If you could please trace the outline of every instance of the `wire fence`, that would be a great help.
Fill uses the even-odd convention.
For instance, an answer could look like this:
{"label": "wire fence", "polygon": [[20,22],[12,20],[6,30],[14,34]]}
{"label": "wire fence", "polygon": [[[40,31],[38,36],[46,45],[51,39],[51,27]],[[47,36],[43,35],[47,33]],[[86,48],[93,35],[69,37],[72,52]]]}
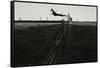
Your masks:
{"label": "wire fence", "polygon": [[[68,20],[67,22],[63,20],[61,22],[61,28],[56,31],[55,32],[55,33],[46,43],[43,47],[42,49],[41,47],[41,49],[38,53],[35,59],[31,61],[30,65],[33,65],[34,63],[37,64],[41,64],[39,65],[44,64],[56,64],[58,57],[59,56],[61,55],[62,46],[63,46],[64,39],[66,35],[66,25],[68,26],[69,25],[68,22],[69,24]],[[66,24],[66,23],[67,23],[68,24]]]}

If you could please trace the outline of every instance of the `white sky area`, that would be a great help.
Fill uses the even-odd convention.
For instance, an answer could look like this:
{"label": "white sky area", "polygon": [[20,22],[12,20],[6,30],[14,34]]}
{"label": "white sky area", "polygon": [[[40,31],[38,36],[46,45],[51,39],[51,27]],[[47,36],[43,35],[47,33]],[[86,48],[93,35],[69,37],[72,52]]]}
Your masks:
{"label": "white sky area", "polygon": [[74,21],[96,21],[96,7],[82,6],[68,5],[63,5],[53,4],[49,4],[35,3],[31,3],[19,2],[15,2],[15,20],[19,20],[19,16],[21,20],[40,20],[40,16],[41,18],[41,20],[46,20],[48,16],[48,20],[60,20],[64,18],[65,17],[61,17],[57,16],[56,17],[52,15],[49,15],[52,13],[50,11],[52,7],[57,13],[66,14],[67,15],[69,13],[71,17],[72,17]]}

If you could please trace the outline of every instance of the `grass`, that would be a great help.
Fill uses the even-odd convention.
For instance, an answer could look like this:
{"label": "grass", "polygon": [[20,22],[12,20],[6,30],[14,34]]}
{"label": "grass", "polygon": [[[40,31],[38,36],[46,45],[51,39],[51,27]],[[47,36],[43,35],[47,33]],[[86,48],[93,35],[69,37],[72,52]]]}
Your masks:
{"label": "grass", "polygon": [[71,31],[69,32],[71,32],[67,37],[66,35],[66,40],[68,38],[67,42],[65,42],[63,48],[62,46],[63,51],[63,55],[60,57],[64,57],[60,59],[58,63],[74,63],[89,62],[96,62],[97,60],[97,52],[96,54],[97,50],[97,37],[96,26],[73,26],[75,25],[71,26]]}
{"label": "grass", "polygon": [[[56,36],[55,32],[56,33],[59,29],[60,32],[60,25],[55,25],[49,26],[50,25],[46,26],[30,27],[28,27],[24,29],[15,29],[15,62],[16,66],[23,66],[30,65],[31,62],[35,63],[31,65],[41,65],[40,62],[42,61],[41,58],[42,56],[42,59],[47,52],[47,55],[50,49],[53,45],[51,44],[44,49],[43,50],[42,54],[38,56],[38,52],[41,50],[44,45],[46,45],[46,44],[50,38],[52,38],[52,42],[54,41],[53,38],[57,37]],[[64,46],[63,44],[62,49],[61,53],[62,52],[60,56],[58,56],[56,64],[57,62],[57,64],[70,63],[87,62],[93,62],[97,61],[97,52],[96,54],[97,48],[97,39],[96,34],[97,36],[96,32],[97,34],[96,30],[96,26],[84,26],[72,25],[70,29],[70,31],[66,30],[66,34],[64,44],[63,42]],[[36,61],[31,61],[34,60]],[[68,33],[69,32],[71,33]]]}

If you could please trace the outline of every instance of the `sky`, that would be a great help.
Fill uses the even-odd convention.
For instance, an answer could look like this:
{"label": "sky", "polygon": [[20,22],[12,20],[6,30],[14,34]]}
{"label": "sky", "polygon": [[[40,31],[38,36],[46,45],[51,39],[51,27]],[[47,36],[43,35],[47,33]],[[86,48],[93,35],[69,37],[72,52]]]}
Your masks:
{"label": "sky", "polygon": [[40,20],[41,17],[41,20],[47,20],[48,17],[48,20],[60,20],[64,18],[65,17],[61,17],[57,16],[56,17],[52,15],[49,15],[52,13],[50,11],[52,7],[57,13],[59,13],[67,15],[69,13],[73,20],[76,21],[96,21],[96,7],[82,6],[69,5],[65,5],[51,4],[47,4],[37,3],[33,3],[19,2],[15,2],[15,20],[19,20],[19,18],[22,20]]}

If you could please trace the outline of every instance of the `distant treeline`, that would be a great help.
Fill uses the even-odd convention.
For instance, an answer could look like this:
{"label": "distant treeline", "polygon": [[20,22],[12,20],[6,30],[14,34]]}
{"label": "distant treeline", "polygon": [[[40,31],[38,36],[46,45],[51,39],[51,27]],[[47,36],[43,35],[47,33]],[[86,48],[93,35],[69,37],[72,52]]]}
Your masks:
{"label": "distant treeline", "polygon": [[[25,22],[23,23],[28,22],[37,23],[35,22],[40,23],[61,23],[63,21],[61,20],[34,20],[36,21],[28,20],[16,20],[13,22]],[[96,23],[96,21],[71,21],[74,23]],[[67,22],[66,20],[65,22]]]}
{"label": "distant treeline", "polygon": [[37,23],[35,22],[39,23],[37,22],[42,23],[55,23],[53,22],[57,23],[55,22],[60,23],[61,23],[61,20],[56,21],[58,20],[34,20],[36,21],[28,20],[16,20],[13,22],[28,22]]}

